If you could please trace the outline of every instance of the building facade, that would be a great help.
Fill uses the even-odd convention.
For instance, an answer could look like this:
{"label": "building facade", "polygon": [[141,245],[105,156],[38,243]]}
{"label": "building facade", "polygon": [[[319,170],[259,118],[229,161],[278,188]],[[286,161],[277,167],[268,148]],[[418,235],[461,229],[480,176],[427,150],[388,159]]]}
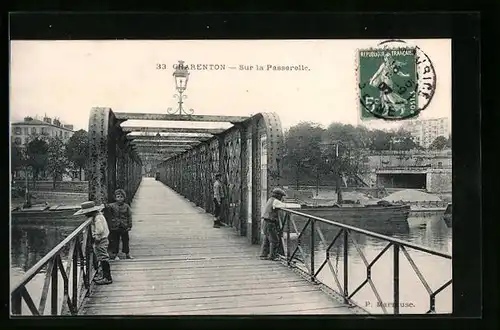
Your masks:
{"label": "building facade", "polygon": [[410,132],[412,136],[413,141],[418,144],[426,148],[439,136],[443,136],[446,138],[448,138],[451,132],[450,127],[450,122],[448,118],[438,118],[434,119],[420,120],[409,121],[404,125],[404,129]]}
{"label": "building facade", "polygon": [[29,117],[25,117],[23,121],[19,122],[15,122],[11,124],[11,140],[16,146],[23,147],[29,140],[30,136],[36,136],[41,135],[49,137],[55,137],[57,136],[65,142],[74,134],[73,125],[67,125],[63,124],[57,119],[46,117],[42,120],[36,119]]}
{"label": "building facade", "polygon": [[[58,137],[65,143],[69,140],[74,133],[74,125],[63,124],[57,119],[53,119],[46,116],[41,120],[30,117],[25,117],[23,121],[11,123],[11,142],[18,147],[22,149],[25,148],[30,139],[35,136]],[[75,177],[79,177],[77,171],[71,171],[71,175],[64,174],[61,180],[68,181]],[[14,174],[15,177],[26,177],[24,171],[16,171]],[[28,177],[32,177],[32,173],[28,173]]]}

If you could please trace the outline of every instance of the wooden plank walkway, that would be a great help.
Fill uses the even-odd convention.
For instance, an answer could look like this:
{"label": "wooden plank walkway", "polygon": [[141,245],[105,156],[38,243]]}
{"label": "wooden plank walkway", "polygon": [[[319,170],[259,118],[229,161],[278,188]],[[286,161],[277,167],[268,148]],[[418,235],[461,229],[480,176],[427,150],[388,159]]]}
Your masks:
{"label": "wooden plank walkway", "polygon": [[348,307],[337,302],[319,289],[280,263],[258,260],[259,248],[251,245],[231,228],[212,228],[214,218],[161,183],[150,178],[144,178],[132,203],[134,227],[131,232],[131,253],[136,259],[113,261],[111,265],[114,283],[106,286],[96,286],[91,296],[87,300],[80,314],[87,315],[162,315],[229,314],[353,314]]}

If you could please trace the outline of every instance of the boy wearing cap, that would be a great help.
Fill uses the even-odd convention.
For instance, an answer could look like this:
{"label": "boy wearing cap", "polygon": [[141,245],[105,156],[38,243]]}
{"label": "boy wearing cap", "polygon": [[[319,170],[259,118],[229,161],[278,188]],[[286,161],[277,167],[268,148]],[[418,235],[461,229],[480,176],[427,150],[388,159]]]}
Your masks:
{"label": "boy wearing cap", "polygon": [[132,227],[132,214],[130,206],[125,202],[126,194],[123,189],[117,189],[115,192],[115,202],[109,204],[105,204],[106,209],[110,212],[109,220],[110,234],[109,238],[110,240],[111,259],[118,260],[118,256],[120,240],[122,241],[122,252],[126,255],[126,259],[134,259],[130,254],[129,241],[129,232]]}
{"label": "boy wearing cap", "polygon": [[101,274],[99,271],[95,279],[95,283],[98,285],[112,284],[112,279],[109,261],[109,256],[107,251],[109,242],[108,239],[109,231],[106,219],[100,211],[105,207],[102,205],[96,206],[94,201],[89,201],[81,204],[81,209],[73,215],[85,215],[88,219],[92,219],[90,227],[93,240],[93,249],[97,259],[99,268],[103,269]]}
{"label": "boy wearing cap", "polygon": [[265,205],[261,223],[263,236],[261,248],[260,259],[265,260],[272,260],[274,261],[278,259],[277,255],[279,246],[279,229],[278,208],[300,208],[300,205],[292,203],[283,203],[282,200],[287,194],[280,188],[276,188],[271,191],[271,196]]}

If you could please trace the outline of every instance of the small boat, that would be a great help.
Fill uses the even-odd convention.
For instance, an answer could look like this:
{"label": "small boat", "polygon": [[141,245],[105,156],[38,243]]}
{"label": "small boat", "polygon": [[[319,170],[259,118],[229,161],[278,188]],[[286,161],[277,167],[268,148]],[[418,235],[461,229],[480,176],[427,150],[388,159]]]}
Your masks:
{"label": "small boat", "polygon": [[80,205],[58,205],[50,206],[47,202],[35,204],[32,204],[32,199],[37,199],[29,190],[28,178],[26,177],[25,201],[23,205],[15,207],[11,207],[11,217],[12,223],[28,223],[32,224],[37,223],[45,223],[54,221],[58,222],[63,220],[68,221],[81,221],[81,217],[72,216],[76,211],[80,209]]}
{"label": "small boat", "polygon": [[382,233],[392,233],[407,232],[409,229],[408,218],[410,211],[410,206],[393,204],[385,201],[379,201],[378,203],[364,206],[360,205],[349,205],[317,206],[309,206],[305,205],[299,210],[301,212],[324,218],[333,221],[350,225],[357,227]]}
{"label": "small boat", "polygon": [[447,226],[447,227],[451,228],[452,226],[452,205],[453,204],[449,203],[442,217]]}

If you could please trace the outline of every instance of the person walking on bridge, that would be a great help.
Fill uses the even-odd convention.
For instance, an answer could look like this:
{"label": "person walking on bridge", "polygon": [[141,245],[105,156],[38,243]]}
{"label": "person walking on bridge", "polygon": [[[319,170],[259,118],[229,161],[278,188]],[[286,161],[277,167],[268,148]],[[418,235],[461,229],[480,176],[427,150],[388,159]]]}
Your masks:
{"label": "person walking on bridge", "polygon": [[112,284],[112,279],[109,261],[108,248],[109,240],[108,242],[109,229],[105,218],[100,211],[104,208],[104,205],[96,206],[95,202],[91,201],[81,203],[81,209],[74,214],[75,216],[80,215],[85,215],[88,219],[92,219],[90,226],[90,228],[93,240],[93,249],[97,259],[97,265],[98,273],[94,280],[97,285]]}
{"label": "person walking on bridge", "polygon": [[122,251],[125,255],[125,259],[134,259],[130,254],[129,241],[129,232],[132,227],[132,214],[130,206],[125,202],[126,196],[126,192],[122,189],[117,189],[115,192],[115,198],[116,202],[104,205],[110,214],[109,219],[110,235],[109,235],[111,255],[111,259],[119,260],[118,256],[120,240],[122,241]]}
{"label": "person walking on bridge", "polygon": [[278,260],[277,256],[279,245],[279,234],[280,230],[279,225],[278,208],[300,208],[300,204],[290,203],[283,203],[282,201],[286,194],[281,188],[274,188],[271,193],[271,195],[266,204],[263,211],[261,225],[263,237],[261,246],[260,259],[265,260]]}
{"label": "person walking on bridge", "polygon": [[214,204],[214,214],[215,218],[213,227],[215,228],[219,228],[221,224],[222,200],[224,196],[223,194],[222,185],[220,181],[221,180],[221,176],[218,172],[215,176],[215,181],[213,185],[213,190],[214,196],[213,200]]}

